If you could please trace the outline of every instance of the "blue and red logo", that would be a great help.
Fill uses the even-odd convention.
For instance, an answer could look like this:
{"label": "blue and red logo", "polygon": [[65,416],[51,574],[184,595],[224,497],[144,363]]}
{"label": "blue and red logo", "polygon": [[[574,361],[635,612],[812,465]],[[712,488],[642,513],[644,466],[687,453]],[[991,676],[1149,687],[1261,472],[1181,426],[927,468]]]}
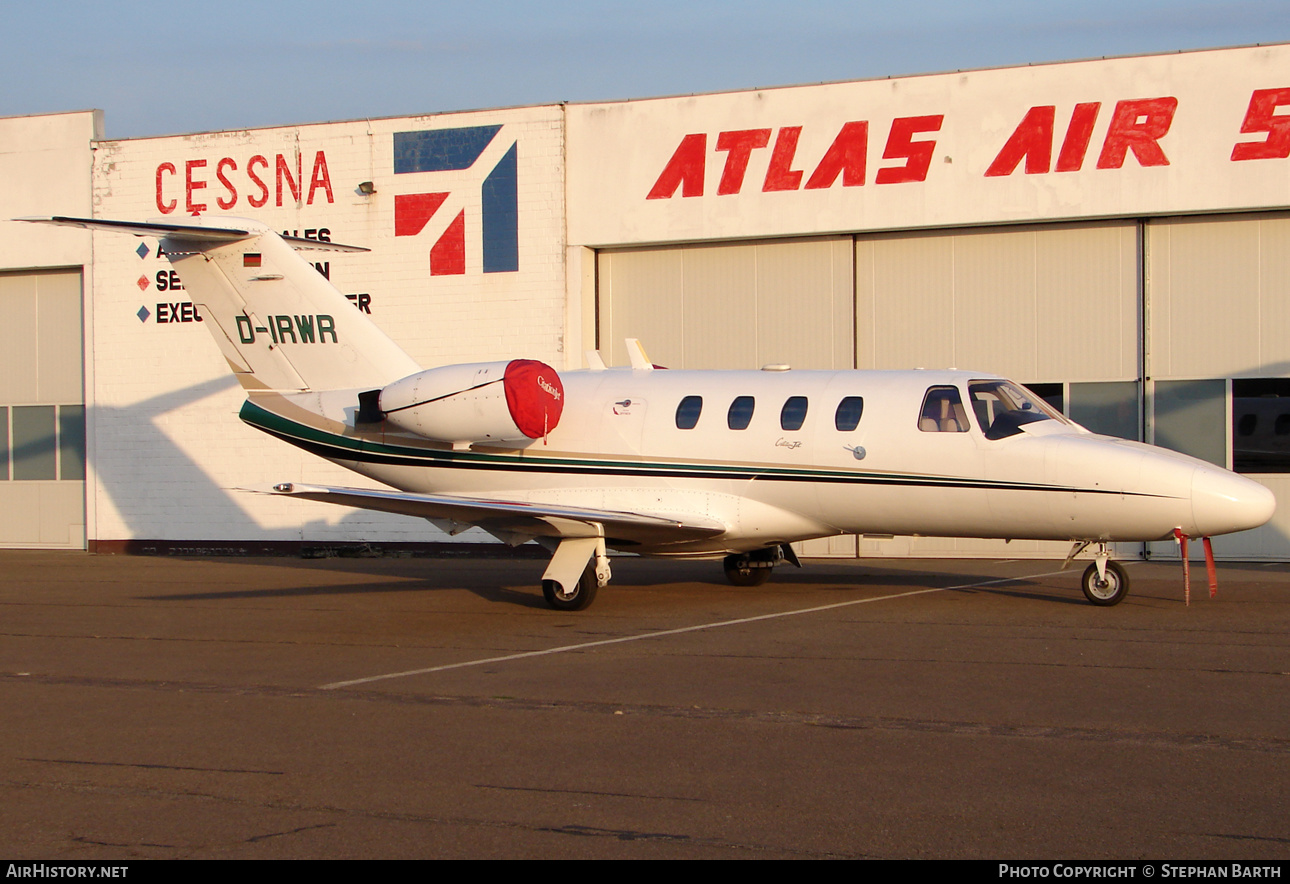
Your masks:
{"label": "blue and red logo", "polygon": [[[517,148],[515,141],[480,183],[481,209],[479,223],[483,272],[488,273],[518,271]],[[422,131],[395,132],[393,144],[393,172],[398,175],[460,171],[471,169],[493,142],[502,126],[492,125]],[[451,207],[460,203],[450,190],[398,194],[394,196],[396,237],[420,235],[446,202]],[[463,207],[442,228],[430,251],[431,275],[463,275],[466,269],[467,209]]]}

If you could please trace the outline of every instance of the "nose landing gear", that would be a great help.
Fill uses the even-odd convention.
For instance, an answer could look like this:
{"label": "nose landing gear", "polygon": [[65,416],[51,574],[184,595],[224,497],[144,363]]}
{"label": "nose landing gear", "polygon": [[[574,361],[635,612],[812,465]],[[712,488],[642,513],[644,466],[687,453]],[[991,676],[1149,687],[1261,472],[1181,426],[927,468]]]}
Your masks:
{"label": "nose landing gear", "polygon": [[1117,563],[1108,560],[1103,562],[1103,570],[1099,572],[1098,562],[1089,565],[1082,576],[1081,587],[1086,598],[1092,604],[1098,606],[1113,606],[1121,602],[1128,593],[1129,581],[1124,569]]}
{"label": "nose landing gear", "polygon": [[[1122,566],[1110,560],[1106,542],[1098,542],[1093,563],[1088,566],[1082,575],[1081,586],[1083,593],[1088,601],[1095,606],[1107,607],[1117,605],[1127,596],[1129,589],[1129,579]],[[1075,541],[1062,568],[1065,569],[1077,555],[1090,545],[1091,541]]]}

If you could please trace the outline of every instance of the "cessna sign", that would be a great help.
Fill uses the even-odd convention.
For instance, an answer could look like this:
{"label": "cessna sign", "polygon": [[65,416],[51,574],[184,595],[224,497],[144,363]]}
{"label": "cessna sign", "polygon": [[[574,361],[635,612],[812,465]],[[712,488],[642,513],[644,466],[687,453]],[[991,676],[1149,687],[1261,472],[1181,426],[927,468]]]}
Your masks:
{"label": "cessna sign", "polygon": [[570,108],[570,239],[590,245],[965,225],[1036,219],[1193,212],[1290,205],[1290,51],[1281,46],[1099,61]]}

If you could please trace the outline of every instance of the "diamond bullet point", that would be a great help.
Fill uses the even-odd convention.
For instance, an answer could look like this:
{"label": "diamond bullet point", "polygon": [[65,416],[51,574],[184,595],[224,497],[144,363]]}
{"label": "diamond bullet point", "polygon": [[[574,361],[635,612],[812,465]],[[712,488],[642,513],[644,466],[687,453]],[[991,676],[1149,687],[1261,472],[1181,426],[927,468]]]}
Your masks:
{"label": "diamond bullet point", "polygon": [[146,259],[150,252],[148,245],[145,243],[141,243],[136,251],[136,253],[140,259]]}
{"label": "diamond bullet point", "polygon": [[142,290],[146,290],[149,284],[149,279],[145,276],[141,276],[137,281],[137,286]]}
{"label": "diamond bullet point", "polygon": [[136,314],[140,321],[146,323],[151,314],[146,306],[142,306]]}

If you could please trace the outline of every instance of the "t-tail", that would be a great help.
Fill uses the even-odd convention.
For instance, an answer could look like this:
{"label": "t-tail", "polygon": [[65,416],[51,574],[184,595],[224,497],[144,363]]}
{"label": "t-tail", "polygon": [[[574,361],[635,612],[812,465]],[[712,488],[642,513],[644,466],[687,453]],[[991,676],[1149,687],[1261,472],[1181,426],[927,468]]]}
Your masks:
{"label": "t-tail", "polygon": [[143,223],[61,217],[21,219],[91,229],[103,229],[158,237],[164,254],[171,262],[236,377],[247,391],[271,390],[287,392],[378,388],[419,371],[420,366],[299,254],[297,250],[368,251],[362,248],[282,236],[258,221],[220,217],[215,224],[196,217],[182,224],[159,222]]}

